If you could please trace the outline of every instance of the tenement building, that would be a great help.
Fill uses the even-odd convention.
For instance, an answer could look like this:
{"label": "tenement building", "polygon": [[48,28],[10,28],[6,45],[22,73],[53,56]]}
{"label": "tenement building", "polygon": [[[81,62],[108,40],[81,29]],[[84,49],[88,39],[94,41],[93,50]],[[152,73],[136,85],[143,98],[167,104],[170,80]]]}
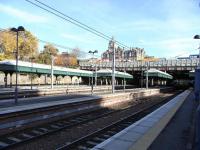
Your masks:
{"label": "tenement building", "polygon": [[[125,49],[124,49],[118,46],[115,51],[115,57],[116,61],[135,61],[135,60],[139,61],[144,59],[145,53],[144,49],[138,48],[138,47],[127,49],[129,50]],[[102,55],[102,61],[112,61],[113,51],[113,43],[111,40],[108,45],[108,50],[105,51]]]}

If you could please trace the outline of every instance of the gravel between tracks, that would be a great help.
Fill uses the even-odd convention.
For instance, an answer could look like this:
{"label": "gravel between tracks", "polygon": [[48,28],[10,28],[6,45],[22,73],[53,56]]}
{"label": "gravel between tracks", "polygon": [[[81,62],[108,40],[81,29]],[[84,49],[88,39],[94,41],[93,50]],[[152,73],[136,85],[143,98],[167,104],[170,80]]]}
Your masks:
{"label": "gravel between tracks", "polygon": [[[11,149],[20,150],[53,150],[67,143],[68,142],[70,142],[83,136],[93,132],[100,128],[104,127],[118,120],[123,117],[135,112],[139,110],[145,105],[145,106],[150,103],[141,103],[143,104],[138,104],[132,107],[133,108],[128,111],[125,111],[114,113],[113,114],[106,117],[100,118],[94,121],[74,127],[70,129],[66,129],[47,136],[40,138],[30,142],[28,142],[22,145],[19,145],[13,148],[9,148]],[[175,93],[170,93],[165,94],[161,93],[162,94],[151,96],[151,97],[154,101],[155,102],[161,101],[173,95]]]}

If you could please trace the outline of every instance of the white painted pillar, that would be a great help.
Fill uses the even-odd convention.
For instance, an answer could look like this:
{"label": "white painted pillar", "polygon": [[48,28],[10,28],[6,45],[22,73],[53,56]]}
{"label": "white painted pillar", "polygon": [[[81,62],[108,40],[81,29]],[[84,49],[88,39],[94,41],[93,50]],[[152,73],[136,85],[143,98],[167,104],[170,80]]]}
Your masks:
{"label": "white painted pillar", "polygon": [[160,85],[160,79],[158,79],[158,85]]}
{"label": "white painted pillar", "polygon": [[152,77],[151,82],[151,86],[154,86],[154,79]]}

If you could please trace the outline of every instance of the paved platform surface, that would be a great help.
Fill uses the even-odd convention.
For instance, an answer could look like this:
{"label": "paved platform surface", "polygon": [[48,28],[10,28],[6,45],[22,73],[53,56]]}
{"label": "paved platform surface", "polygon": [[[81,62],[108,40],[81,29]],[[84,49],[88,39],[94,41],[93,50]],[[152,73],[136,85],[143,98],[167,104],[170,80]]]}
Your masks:
{"label": "paved platform surface", "polygon": [[[78,89],[87,88],[91,88],[91,86],[89,85],[54,85],[54,90],[58,90],[63,88],[67,89],[65,88],[74,89],[72,88]],[[32,88],[32,90],[47,90],[45,89],[49,90],[47,89],[51,90],[51,85],[33,85]],[[15,90],[15,86],[4,88],[6,87],[1,87],[0,85],[0,95],[1,93],[10,92],[14,92]],[[22,91],[27,90],[31,90],[31,86],[25,85],[27,86],[18,86],[19,92],[20,90]],[[93,87],[95,88],[93,89],[104,88],[112,88],[111,85],[98,85]],[[128,89],[133,88],[133,85],[126,85],[127,90]],[[116,88],[122,88],[123,90],[123,85],[116,85]]]}
{"label": "paved platform surface", "polygon": [[149,148],[148,150],[186,150],[188,146],[189,142],[190,129],[192,121],[192,120],[195,116],[195,112],[197,107],[197,103],[194,100],[194,95],[192,92],[180,108],[172,119],[166,127],[155,140]]}
{"label": "paved platform surface", "polygon": [[98,95],[71,95],[65,96],[67,95],[61,96],[53,96],[41,97],[27,98],[19,99],[17,104],[14,103],[14,99],[6,100],[0,100],[0,115],[5,115],[18,112],[27,111],[35,109],[39,109],[48,107],[65,105],[69,105],[73,103],[77,103],[87,101],[92,101],[107,98],[120,97],[127,98],[127,95],[130,96],[130,92],[133,93],[144,93],[144,92],[148,94],[149,92],[151,93],[157,91],[159,91],[159,89],[148,89],[148,90],[138,88],[140,89],[135,89],[127,90],[125,93],[124,91],[115,93],[114,95],[112,94]]}
{"label": "paved platform surface", "polygon": [[[84,85],[54,85],[54,90],[58,90],[64,88],[77,88],[75,89],[82,88],[89,88],[92,86]],[[45,85],[35,86],[36,85],[32,86],[32,90],[51,90],[51,86],[49,85]],[[10,92],[14,92],[15,90],[15,86],[11,87],[4,88],[6,87],[0,87],[0,95],[1,93]],[[18,86],[18,90],[20,91],[24,91],[28,90],[26,91],[31,91],[31,86]],[[105,87],[107,86],[103,86],[101,87]]]}
{"label": "paved platform surface", "polygon": [[[111,93],[104,92],[102,93],[98,93],[96,96],[94,92],[94,95],[88,94],[75,94],[63,95],[47,96],[32,97],[24,98],[18,98],[18,102],[16,105],[14,99],[10,99],[0,100],[0,111],[3,108],[19,106],[34,104],[46,102],[50,102],[66,100],[73,99],[89,97],[90,98],[98,98],[102,96],[103,95],[110,95]],[[126,92],[136,92],[145,91],[145,89],[143,88],[137,88],[133,89],[126,89],[125,93]],[[124,93],[124,91],[123,90],[119,90],[115,92],[118,93]],[[100,96],[97,96],[98,95]]]}
{"label": "paved platform surface", "polygon": [[22,100],[17,103],[19,104],[13,104],[13,102],[11,106],[11,104],[3,105],[0,109],[0,115],[16,112],[41,108],[54,106],[59,105],[68,104],[78,102],[86,101],[91,100],[100,99],[100,97],[98,96],[90,96],[76,95],[73,95],[69,96],[60,96],[48,97],[36,98],[32,98],[32,99],[28,101],[26,100],[22,101]]}
{"label": "paved platform surface", "polygon": [[[174,115],[190,94],[192,90],[186,90],[180,94],[175,97],[171,100],[154,111],[123,130],[120,132],[111,137],[105,141],[94,147],[92,150],[114,150],[112,149],[119,150],[129,150],[127,149],[136,150],[146,150],[152,144],[154,139],[155,139],[164,128]],[[164,149],[163,148],[161,144],[158,148],[160,150]],[[169,150],[172,150],[170,149],[166,148]]]}
{"label": "paved platform surface", "polygon": [[2,107],[3,108],[12,107],[19,106],[33,104],[47,102],[57,101],[76,98],[87,97],[91,95],[83,95],[79,94],[81,95],[66,95],[50,96],[44,96],[38,97],[24,98],[20,98],[19,97],[18,102],[19,103],[15,104],[14,99],[0,100],[0,111]]}

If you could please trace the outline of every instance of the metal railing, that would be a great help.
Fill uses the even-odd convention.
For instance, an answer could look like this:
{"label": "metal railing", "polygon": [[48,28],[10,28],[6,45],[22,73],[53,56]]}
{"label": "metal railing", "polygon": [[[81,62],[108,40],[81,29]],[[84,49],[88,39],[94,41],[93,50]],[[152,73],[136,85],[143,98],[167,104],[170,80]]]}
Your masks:
{"label": "metal railing", "polygon": [[[198,58],[194,58],[192,59],[177,59],[165,60],[154,62],[149,62],[149,67],[151,68],[155,68],[161,70],[194,70],[198,65],[199,60]],[[116,60],[116,70],[123,70],[124,66],[125,66],[127,70],[144,70],[146,65],[147,65],[147,62],[138,61],[128,62],[117,62]],[[112,62],[102,62],[98,64],[97,65],[98,68],[108,69],[112,68]],[[82,70],[83,69],[89,69],[89,68],[91,65],[91,63],[89,62],[80,62],[79,64]]]}

